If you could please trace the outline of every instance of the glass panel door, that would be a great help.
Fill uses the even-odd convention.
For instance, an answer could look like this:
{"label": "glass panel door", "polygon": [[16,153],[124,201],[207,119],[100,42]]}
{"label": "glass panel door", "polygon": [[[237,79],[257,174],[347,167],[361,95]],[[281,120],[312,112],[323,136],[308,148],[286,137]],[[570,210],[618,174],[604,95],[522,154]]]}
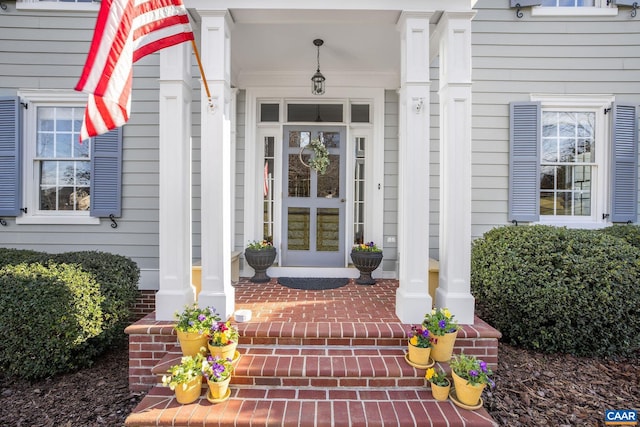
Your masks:
{"label": "glass panel door", "polygon": [[[283,217],[282,265],[287,266],[344,267],[344,207],[345,129],[340,127],[318,126],[289,126],[284,128],[283,185]],[[314,139],[318,139],[326,148],[329,154],[329,165],[323,175],[308,165],[315,155],[309,144]]]}

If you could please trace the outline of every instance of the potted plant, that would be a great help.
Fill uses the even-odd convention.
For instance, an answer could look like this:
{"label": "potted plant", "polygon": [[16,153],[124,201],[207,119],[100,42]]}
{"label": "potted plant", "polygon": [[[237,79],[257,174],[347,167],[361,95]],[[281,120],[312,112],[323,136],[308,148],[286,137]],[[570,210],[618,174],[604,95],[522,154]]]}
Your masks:
{"label": "potted plant", "polygon": [[447,308],[432,309],[431,313],[427,314],[422,324],[425,328],[429,330],[432,341],[432,345],[431,358],[437,362],[445,362],[450,360],[452,355],[453,349],[457,335],[458,327],[457,321]]}
{"label": "potted plant", "polygon": [[244,253],[246,262],[254,269],[254,275],[249,281],[260,283],[267,282],[271,279],[266,273],[267,269],[273,264],[276,256],[276,250],[271,241],[265,240],[249,242]]}
{"label": "potted plant", "polygon": [[214,356],[209,355],[202,363],[201,368],[202,375],[206,378],[209,388],[207,399],[213,403],[220,402],[227,399],[230,394],[229,384],[233,370],[231,359]]}
{"label": "potted plant", "polygon": [[431,344],[430,335],[428,330],[419,326],[414,325],[409,333],[408,350],[408,361],[415,367],[424,367],[426,370],[426,366],[429,365],[431,348]]}
{"label": "potted plant", "polygon": [[372,285],[377,282],[371,277],[371,273],[380,265],[383,257],[382,249],[377,247],[374,242],[369,242],[353,245],[351,253],[351,258],[354,265],[360,272],[360,277],[356,281],[357,284],[366,285]]}
{"label": "potted plant", "polygon": [[184,356],[190,355],[194,357],[197,353],[206,352],[206,348],[208,339],[208,333],[214,323],[220,320],[220,318],[212,307],[201,308],[195,303],[190,306],[186,306],[182,312],[176,312],[175,316],[177,323],[174,327],[177,333],[178,338]]}
{"label": "potted plant", "polygon": [[225,322],[218,322],[214,323],[209,331],[208,337],[209,337],[207,345],[212,356],[232,360],[236,360],[238,356],[236,350],[238,343],[239,333],[236,327],[232,325],[230,321]]}
{"label": "potted plant", "polygon": [[455,390],[456,398],[462,404],[472,407],[480,405],[480,397],[487,384],[493,387],[494,383],[491,379],[492,372],[488,367],[486,362],[478,359],[474,355],[468,356],[463,353],[454,357],[450,362]]}
{"label": "potted plant", "polygon": [[201,367],[204,357],[202,354],[198,353],[194,356],[182,356],[180,364],[171,366],[167,373],[163,376],[162,381],[163,385],[167,386],[175,392],[176,399],[179,403],[184,404],[192,403],[200,396],[202,384],[202,372]]}
{"label": "potted plant", "polygon": [[426,380],[430,383],[432,394],[436,400],[443,401],[447,400],[450,390],[451,384],[444,371],[440,368],[439,372],[432,368],[428,368],[425,375]]}

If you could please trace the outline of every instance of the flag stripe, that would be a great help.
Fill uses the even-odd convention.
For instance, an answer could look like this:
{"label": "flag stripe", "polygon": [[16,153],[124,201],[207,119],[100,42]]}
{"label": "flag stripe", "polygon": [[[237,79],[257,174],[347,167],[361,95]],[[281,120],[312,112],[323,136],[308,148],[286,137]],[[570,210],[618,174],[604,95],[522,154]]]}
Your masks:
{"label": "flag stripe", "polygon": [[81,140],[104,133],[125,123],[130,115],[133,63],[145,56],[167,47],[194,39],[189,22],[188,15],[181,0],[103,0],[96,23],[96,27],[84,68],[75,90],[90,93],[81,134]]}

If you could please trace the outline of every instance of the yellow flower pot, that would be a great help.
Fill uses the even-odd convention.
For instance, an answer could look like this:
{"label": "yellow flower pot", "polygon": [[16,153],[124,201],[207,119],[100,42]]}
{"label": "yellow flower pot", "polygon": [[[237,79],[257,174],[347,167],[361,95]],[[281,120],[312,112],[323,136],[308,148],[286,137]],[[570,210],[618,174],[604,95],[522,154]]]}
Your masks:
{"label": "yellow flower pot", "polygon": [[449,333],[442,336],[430,335],[433,340],[432,342],[431,357],[434,361],[439,362],[447,362],[451,359],[455,342],[457,335],[457,331]]}
{"label": "yellow flower pot", "polygon": [[231,376],[225,380],[218,382],[211,381],[207,381],[209,388],[209,393],[211,400],[218,400],[226,398],[229,391],[229,387]]}
{"label": "yellow flower pot", "polygon": [[211,356],[215,357],[226,358],[234,361],[236,349],[238,344],[239,343],[235,342],[224,346],[215,346],[207,343]]}
{"label": "yellow flower pot", "polygon": [[439,401],[446,401],[448,398],[451,386],[450,382],[445,386],[441,386],[430,382],[432,394],[434,398],[435,399]]}
{"label": "yellow flower pot", "polygon": [[461,377],[452,371],[452,375],[457,399],[462,403],[469,406],[474,406],[478,404],[480,400],[482,393],[487,384],[483,384],[475,385],[467,384],[467,380]]}
{"label": "yellow flower pot", "polygon": [[195,356],[200,350],[203,346],[206,350],[208,338],[206,334],[202,334],[196,333],[185,332],[177,330],[177,334],[181,349],[182,349],[183,356]]}
{"label": "yellow flower pot", "polygon": [[184,384],[178,384],[175,388],[174,393],[175,391],[176,400],[181,404],[187,404],[191,403],[195,401],[200,397],[202,384],[202,377],[198,375],[198,377]]}
{"label": "yellow flower pot", "polygon": [[431,352],[431,348],[422,348],[412,345],[410,342],[408,345],[408,357],[410,361],[417,365],[422,365],[420,366],[428,365],[430,357]]}

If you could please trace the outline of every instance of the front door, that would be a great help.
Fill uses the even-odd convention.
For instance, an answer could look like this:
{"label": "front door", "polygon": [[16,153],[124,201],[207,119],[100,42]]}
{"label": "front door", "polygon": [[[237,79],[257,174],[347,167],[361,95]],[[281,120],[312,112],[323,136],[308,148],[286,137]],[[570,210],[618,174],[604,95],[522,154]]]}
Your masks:
{"label": "front door", "polygon": [[[329,267],[344,267],[345,251],[344,247],[345,213],[345,128],[334,126],[286,126],[284,130],[283,147],[283,213],[282,266]],[[314,138],[323,143],[329,153],[329,165],[323,175],[309,166],[309,162],[314,156],[314,151],[308,146]]]}

